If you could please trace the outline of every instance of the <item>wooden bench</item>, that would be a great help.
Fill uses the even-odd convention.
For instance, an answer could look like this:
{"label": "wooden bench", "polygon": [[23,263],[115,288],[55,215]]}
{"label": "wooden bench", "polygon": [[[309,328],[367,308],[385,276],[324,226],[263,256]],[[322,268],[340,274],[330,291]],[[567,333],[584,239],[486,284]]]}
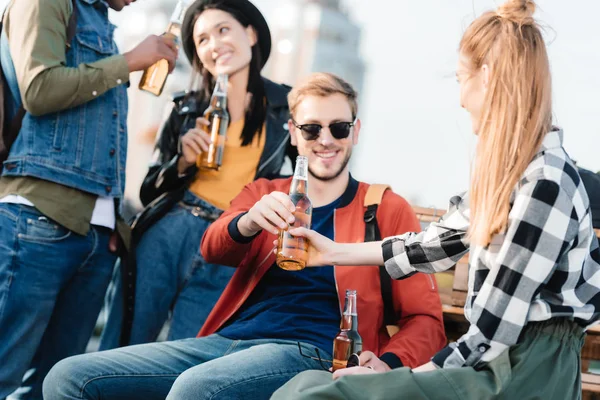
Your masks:
{"label": "wooden bench", "polygon": [[[446,334],[449,341],[455,341],[468,331],[469,324],[464,315],[464,306],[468,289],[468,255],[466,255],[450,270],[435,274],[443,309]],[[600,376],[589,371],[590,362],[600,360],[600,325],[588,329],[581,355],[582,363],[582,391],[584,400],[600,400]],[[438,209],[412,206],[424,230],[429,223],[438,221],[445,211]],[[595,229],[596,234],[600,239],[600,230]]]}

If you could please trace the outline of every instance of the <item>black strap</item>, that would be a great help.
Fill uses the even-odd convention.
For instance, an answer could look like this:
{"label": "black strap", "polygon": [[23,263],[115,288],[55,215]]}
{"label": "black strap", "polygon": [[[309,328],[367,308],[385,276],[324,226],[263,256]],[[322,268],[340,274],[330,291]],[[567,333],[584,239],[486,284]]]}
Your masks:
{"label": "black strap", "polygon": [[[394,309],[392,293],[392,285],[391,278],[383,265],[379,267],[381,291],[384,307],[384,325],[397,325],[397,320],[396,313]],[[376,203],[368,206],[364,213],[365,229],[365,242],[382,240],[376,216],[378,206]]]}
{"label": "black strap", "polygon": [[78,13],[76,4],[76,0],[72,0],[73,11],[69,19],[68,25],[67,28],[67,37],[66,44],[67,48],[71,48],[71,43],[76,33],[77,27],[77,23]]}
{"label": "black strap", "polygon": [[[118,347],[121,347],[129,345],[133,322],[135,300],[136,282],[137,270],[134,250],[130,247],[128,252],[121,243],[119,255],[119,271],[121,275],[121,282],[122,286],[121,290],[123,294],[122,302],[123,312],[121,323],[121,328]],[[131,246],[136,245],[132,234]]]}

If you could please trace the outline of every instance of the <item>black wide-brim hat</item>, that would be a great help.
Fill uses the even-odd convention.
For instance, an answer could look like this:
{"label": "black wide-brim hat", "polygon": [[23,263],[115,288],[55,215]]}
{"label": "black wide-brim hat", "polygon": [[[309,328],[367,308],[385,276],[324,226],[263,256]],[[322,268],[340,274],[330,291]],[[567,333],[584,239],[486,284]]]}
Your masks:
{"label": "black wide-brim hat", "polygon": [[218,6],[222,6],[225,10],[230,9],[236,10],[246,18],[248,23],[253,26],[257,34],[257,44],[259,47],[261,55],[261,67],[265,65],[269,57],[271,49],[271,34],[267,23],[261,12],[249,0],[197,0],[188,7],[183,22],[181,30],[182,44],[185,54],[192,65],[194,65],[193,60],[197,57],[196,52],[196,48],[193,39],[193,32],[196,15],[208,8],[213,8],[222,9]]}

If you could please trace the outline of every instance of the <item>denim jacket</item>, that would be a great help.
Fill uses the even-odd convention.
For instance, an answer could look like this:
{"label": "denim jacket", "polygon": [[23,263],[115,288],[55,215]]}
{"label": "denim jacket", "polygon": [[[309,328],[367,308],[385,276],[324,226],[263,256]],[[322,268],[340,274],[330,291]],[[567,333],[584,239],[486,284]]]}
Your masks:
{"label": "denim jacket", "polygon": [[[122,197],[124,191],[127,144],[127,94],[125,85],[119,85],[85,104],[61,111],[40,116],[26,114],[19,134],[4,165],[3,176],[31,176],[60,184],[100,196]],[[108,21],[108,4],[102,0],[77,0],[78,16],[76,34],[66,52],[66,66],[75,68],[82,63],[91,63],[119,53],[113,38],[115,26]],[[2,63],[12,95],[12,102],[21,102],[17,83],[8,47],[2,45]],[[16,110],[21,104],[13,104],[11,108]]]}

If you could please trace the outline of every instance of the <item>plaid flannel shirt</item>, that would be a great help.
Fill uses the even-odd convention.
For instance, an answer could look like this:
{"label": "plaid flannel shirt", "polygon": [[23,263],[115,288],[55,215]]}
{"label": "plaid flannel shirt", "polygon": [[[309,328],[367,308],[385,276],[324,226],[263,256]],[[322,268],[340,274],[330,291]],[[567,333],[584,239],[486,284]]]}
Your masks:
{"label": "plaid flannel shirt", "polygon": [[543,321],[555,317],[568,317],[586,329],[600,318],[600,254],[596,237],[593,231],[588,197],[574,165],[562,147],[562,131],[558,130],[546,134],[539,153],[528,167],[512,195],[507,232],[495,235],[488,247],[469,246],[467,231],[469,224],[468,196],[457,196],[451,199],[448,213],[437,223],[433,223],[424,231],[418,234],[411,233],[386,239],[382,247],[387,272],[395,279],[405,278],[417,272],[433,273],[450,269],[470,249],[468,288],[465,315],[471,324],[468,333],[436,354],[432,360],[436,366],[445,368],[473,366],[480,362],[489,362],[518,341],[523,329],[529,321]]}

